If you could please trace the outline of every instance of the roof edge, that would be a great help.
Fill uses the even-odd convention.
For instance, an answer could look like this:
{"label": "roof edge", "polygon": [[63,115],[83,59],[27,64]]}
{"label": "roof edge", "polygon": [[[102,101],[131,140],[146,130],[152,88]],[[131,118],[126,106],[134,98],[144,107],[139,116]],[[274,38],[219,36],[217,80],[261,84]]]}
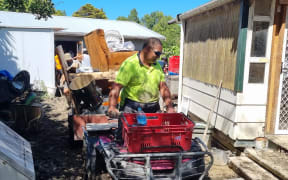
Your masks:
{"label": "roof edge", "polygon": [[[145,36],[135,36],[125,35],[127,36],[123,35],[125,37],[123,38],[134,39],[141,39],[139,40],[144,39],[149,39],[150,38],[154,36],[149,37]],[[156,37],[161,40],[166,40],[166,37],[160,34],[162,36],[160,37]]]}
{"label": "roof edge", "polygon": [[225,4],[232,2],[237,0],[214,0],[212,1],[207,3],[199,7],[177,15],[177,18],[173,19],[167,23],[169,24],[180,23],[181,21],[197,15],[198,15],[202,13],[210,10],[221,6]]}
{"label": "roof edge", "polygon": [[61,28],[59,27],[60,28],[54,27],[38,27],[34,26],[36,27],[30,26],[25,26],[27,27],[23,26],[25,27],[13,26],[0,25],[0,28],[8,28],[23,29],[49,29],[57,31],[64,30],[65,30],[65,28]]}

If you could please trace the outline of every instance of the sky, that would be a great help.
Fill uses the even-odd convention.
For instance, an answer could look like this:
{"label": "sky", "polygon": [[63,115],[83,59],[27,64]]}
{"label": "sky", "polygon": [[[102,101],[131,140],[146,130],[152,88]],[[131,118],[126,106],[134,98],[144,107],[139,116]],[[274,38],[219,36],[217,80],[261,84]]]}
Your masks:
{"label": "sky", "polygon": [[72,16],[73,12],[77,11],[80,7],[88,3],[92,4],[95,8],[103,8],[104,12],[105,12],[108,19],[115,19],[119,16],[123,16],[127,17],[132,9],[135,7],[138,13],[138,17],[141,18],[146,14],[150,14],[152,12],[157,11],[161,11],[167,16],[169,15],[175,18],[177,14],[182,13],[195,8],[206,3],[211,0],[146,0],[142,1],[132,0],[52,0],[56,9],[59,10],[65,10],[67,16]]}

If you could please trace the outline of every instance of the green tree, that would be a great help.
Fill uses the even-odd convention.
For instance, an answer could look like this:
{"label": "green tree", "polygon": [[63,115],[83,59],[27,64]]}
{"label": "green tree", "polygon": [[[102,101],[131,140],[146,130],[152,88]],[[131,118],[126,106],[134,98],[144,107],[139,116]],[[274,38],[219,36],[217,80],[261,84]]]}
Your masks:
{"label": "green tree", "polygon": [[128,18],[124,16],[119,16],[119,18],[118,16],[116,20],[128,21]]}
{"label": "green tree", "polygon": [[51,0],[1,0],[0,3],[0,9],[3,10],[11,11],[16,12],[30,12],[34,14],[35,14],[37,19],[45,18],[46,19],[52,15],[55,12],[54,5]]}
{"label": "green tree", "polygon": [[47,19],[48,17],[52,17],[50,16],[55,13],[55,10],[54,5],[51,0],[34,0],[30,3],[29,7],[29,11],[36,15],[36,18],[39,19],[43,18]]}
{"label": "green tree", "polygon": [[144,15],[144,16],[141,20],[141,24],[145,26],[150,29],[154,29],[153,28],[160,20],[160,19],[164,17],[164,16],[163,12],[159,11],[154,11],[156,12],[153,12],[149,14]]}
{"label": "green tree", "polygon": [[105,13],[102,8],[100,9],[96,8],[91,4],[85,4],[85,5],[81,7],[78,11],[74,12],[72,16],[77,17],[96,18],[99,19],[107,19],[107,17]]}
{"label": "green tree", "polygon": [[172,19],[172,17],[170,16],[166,16],[160,11],[156,11],[149,14],[144,15],[144,16],[141,20],[141,24],[154,31],[165,36],[166,38],[167,39],[163,41],[163,50],[166,56],[168,57],[174,55],[179,55],[180,53],[180,26],[176,24],[168,25],[168,21]]}
{"label": "green tree", "polygon": [[140,19],[139,19],[137,10],[134,8],[130,11],[130,15],[129,13],[128,17],[122,16],[117,17],[116,21],[117,20],[130,21],[131,21],[135,22],[139,24],[140,24]]}
{"label": "green tree", "polygon": [[129,21],[133,21],[137,23],[140,23],[140,21],[138,17],[138,13],[136,9],[135,8],[131,10],[129,16],[128,14],[128,19]]}
{"label": "green tree", "polygon": [[164,56],[168,58],[168,57],[176,55],[180,55],[180,50],[179,46],[173,45],[174,46],[164,47],[163,50],[164,54],[162,55]]}
{"label": "green tree", "polygon": [[27,6],[26,6],[28,2],[27,0],[4,0],[4,8],[10,11],[17,12],[26,12],[27,8]]}
{"label": "green tree", "polygon": [[0,10],[2,11],[6,10],[6,9],[5,5],[4,0],[0,0]]}
{"label": "green tree", "polygon": [[52,15],[59,16],[66,16],[66,11],[64,10],[55,10],[55,13]]}
{"label": "green tree", "polygon": [[157,32],[165,36],[166,38],[166,39],[163,43],[163,47],[178,46],[180,45],[180,26],[176,24],[168,25],[168,21],[172,19],[172,17],[170,16],[164,16],[164,17],[160,19],[158,23],[153,26],[152,30]]}

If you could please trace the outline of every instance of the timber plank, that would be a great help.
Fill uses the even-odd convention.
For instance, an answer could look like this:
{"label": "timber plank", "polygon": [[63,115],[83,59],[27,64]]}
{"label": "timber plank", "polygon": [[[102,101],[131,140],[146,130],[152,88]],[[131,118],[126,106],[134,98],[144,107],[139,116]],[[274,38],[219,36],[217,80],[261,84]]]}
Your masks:
{"label": "timber plank", "polygon": [[275,175],[281,179],[286,180],[288,180],[288,157],[286,154],[277,152],[270,150],[257,150],[250,148],[249,148],[244,151],[247,153],[247,156],[259,164],[266,169],[267,169]]}
{"label": "timber plank", "polygon": [[242,176],[247,180],[276,180],[278,179],[269,172],[264,169],[247,157],[245,156],[240,156],[236,157],[230,157],[229,160],[230,160],[229,165],[232,169]]}
{"label": "timber plank", "polygon": [[285,27],[286,17],[286,6],[279,6],[279,0],[276,0],[276,6],[274,7],[281,7],[281,9],[280,13],[276,10],[275,9],[274,19],[273,30],[272,45],[269,72],[268,94],[267,101],[266,119],[265,132],[267,134],[274,134],[277,108],[280,79],[281,67],[284,38]]}
{"label": "timber plank", "polygon": [[69,83],[69,87],[73,90],[77,90],[87,86],[88,85],[93,81],[96,80],[101,80],[105,79],[109,80],[114,81],[116,77],[116,72],[112,71],[108,72],[99,72],[87,73],[69,74],[72,79],[70,85]]}
{"label": "timber plank", "polygon": [[283,149],[287,151],[288,151],[288,135],[267,135],[266,138],[271,142]]}
{"label": "timber plank", "polygon": [[111,80],[115,80],[117,72],[115,71],[109,71],[105,72],[100,72],[84,73],[80,73],[74,74],[76,73],[72,73],[68,74],[71,75],[69,76],[73,78],[78,77],[93,77],[95,81],[96,80],[107,79]]}

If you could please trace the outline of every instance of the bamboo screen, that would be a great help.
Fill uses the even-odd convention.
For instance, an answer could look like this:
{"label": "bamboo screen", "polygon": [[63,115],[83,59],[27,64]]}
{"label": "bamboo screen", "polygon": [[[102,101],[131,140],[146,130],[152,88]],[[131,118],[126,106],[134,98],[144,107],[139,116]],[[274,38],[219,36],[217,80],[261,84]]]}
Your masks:
{"label": "bamboo screen", "polygon": [[187,20],[186,25],[186,32],[184,42],[184,53],[183,76],[191,78],[209,84],[218,85],[221,79],[223,82],[223,87],[229,89],[234,90],[234,86],[236,66],[237,46],[238,35],[239,29],[240,1],[236,1],[236,3],[230,4],[216,9],[207,13],[193,17]]}

